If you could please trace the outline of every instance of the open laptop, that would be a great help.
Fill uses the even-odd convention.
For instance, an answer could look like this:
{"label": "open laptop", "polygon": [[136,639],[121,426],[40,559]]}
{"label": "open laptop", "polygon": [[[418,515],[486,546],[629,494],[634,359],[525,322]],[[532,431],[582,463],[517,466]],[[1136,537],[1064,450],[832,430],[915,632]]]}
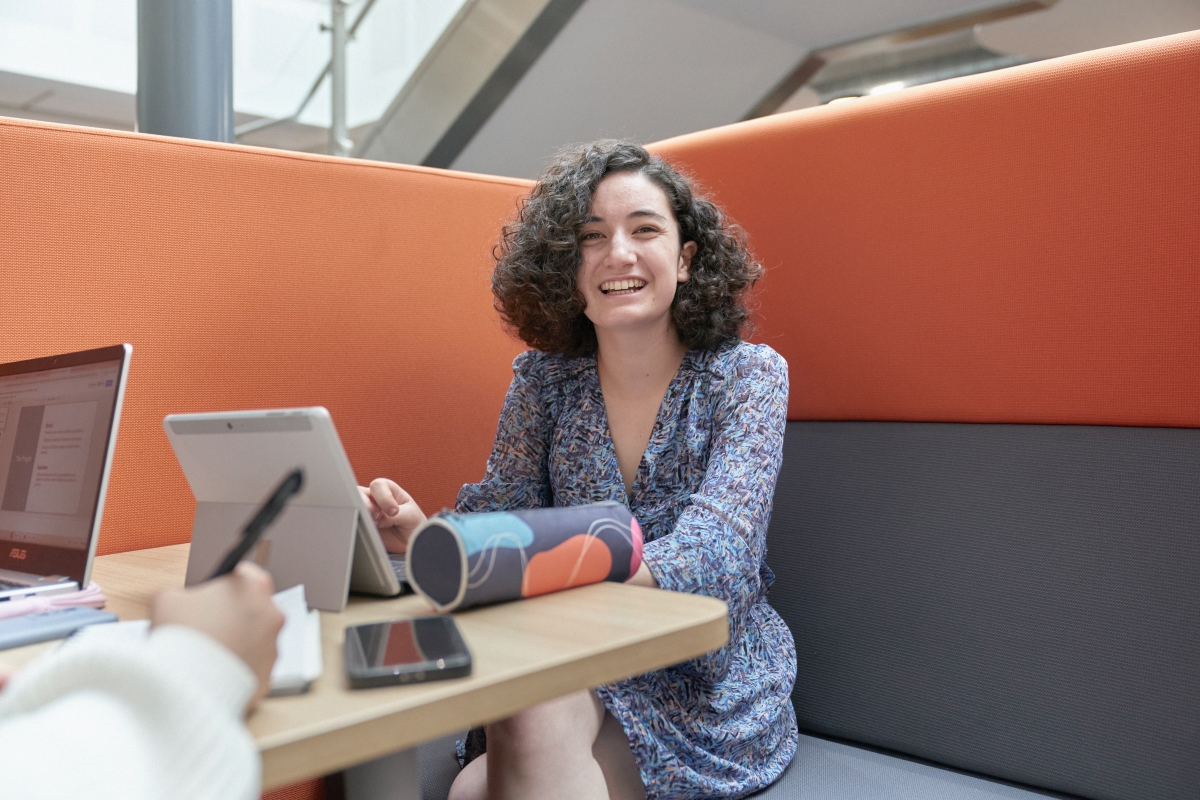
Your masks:
{"label": "open laptop", "polygon": [[310,607],[341,612],[350,590],[384,596],[400,594],[404,587],[404,557],[387,553],[373,520],[357,489],[357,482],[328,411],[320,407],[273,410],[169,415],[163,421],[165,431],[197,501],[185,584],[190,585],[205,579],[238,538],[243,526],[282,477],[297,466],[305,470],[304,484],[248,557],[271,572],[277,590],[303,583]]}
{"label": "open laptop", "polygon": [[96,547],[132,347],[127,344],[0,365],[0,600],[72,591],[88,584]]}

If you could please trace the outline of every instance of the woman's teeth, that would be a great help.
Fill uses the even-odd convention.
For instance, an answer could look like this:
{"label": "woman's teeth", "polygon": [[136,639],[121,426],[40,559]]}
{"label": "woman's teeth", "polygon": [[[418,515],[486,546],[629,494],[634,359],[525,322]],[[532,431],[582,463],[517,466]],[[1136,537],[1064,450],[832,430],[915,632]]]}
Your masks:
{"label": "woman's teeth", "polygon": [[646,285],[646,281],[635,279],[625,279],[627,280],[609,281],[601,284],[600,289],[605,295],[612,295],[631,294],[641,289]]}

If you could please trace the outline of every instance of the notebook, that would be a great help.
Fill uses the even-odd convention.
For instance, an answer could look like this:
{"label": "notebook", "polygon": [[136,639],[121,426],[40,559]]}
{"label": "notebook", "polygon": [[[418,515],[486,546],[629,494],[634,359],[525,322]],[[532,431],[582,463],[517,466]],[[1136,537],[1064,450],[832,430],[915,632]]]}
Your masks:
{"label": "notebook", "polygon": [[0,601],[35,595],[74,591],[88,584],[97,542],[132,347],[126,344],[0,365]]}
{"label": "notebook", "polygon": [[285,616],[285,623],[277,638],[277,657],[271,673],[270,696],[282,696],[306,692],[313,681],[321,675],[323,668],[320,615],[318,610],[308,608],[303,583],[277,593],[273,597],[276,605]]}

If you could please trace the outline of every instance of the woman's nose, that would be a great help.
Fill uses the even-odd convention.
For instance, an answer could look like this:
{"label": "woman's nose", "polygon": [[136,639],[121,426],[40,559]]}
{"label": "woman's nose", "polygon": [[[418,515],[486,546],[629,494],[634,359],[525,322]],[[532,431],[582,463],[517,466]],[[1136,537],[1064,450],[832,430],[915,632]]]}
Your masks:
{"label": "woman's nose", "polygon": [[619,233],[612,238],[611,243],[610,256],[613,261],[622,264],[633,263],[636,259],[636,253],[631,238],[623,234]]}

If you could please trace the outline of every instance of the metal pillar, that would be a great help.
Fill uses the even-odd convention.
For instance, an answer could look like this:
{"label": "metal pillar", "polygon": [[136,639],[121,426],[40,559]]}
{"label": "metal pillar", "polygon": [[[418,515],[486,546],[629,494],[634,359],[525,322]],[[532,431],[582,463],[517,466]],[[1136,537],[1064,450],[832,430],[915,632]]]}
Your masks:
{"label": "metal pillar", "polygon": [[141,132],[226,142],[233,142],[232,0],[138,0],[138,57],[137,128]]}
{"label": "metal pillar", "polygon": [[346,0],[331,0],[331,37],[332,41],[330,69],[332,101],[329,151],[332,155],[349,156],[354,143],[348,137],[346,107],[346,61],[347,31],[345,21]]}

